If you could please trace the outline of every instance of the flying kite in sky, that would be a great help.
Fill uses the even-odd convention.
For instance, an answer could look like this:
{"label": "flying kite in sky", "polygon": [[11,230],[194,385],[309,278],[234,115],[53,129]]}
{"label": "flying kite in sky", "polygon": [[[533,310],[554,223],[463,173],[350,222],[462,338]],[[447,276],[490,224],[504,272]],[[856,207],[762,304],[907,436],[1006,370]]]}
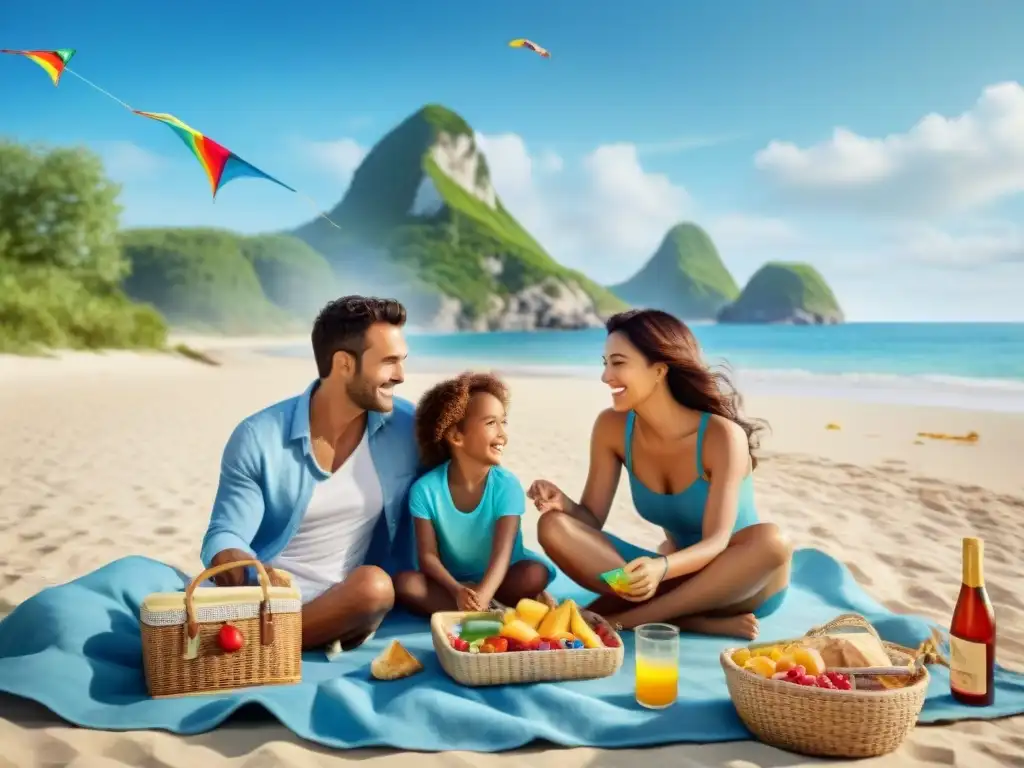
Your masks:
{"label": "flying kite in sky", "polygon": [[23,56],[34,62],[44,69],[50,77],[56,87],[57,86],[68,62],[75,55],[75,49],[37,50],[18,50],[0,49],[0,53],[18,55]]}
{"label": "flying kite in sky", "polygon": [[516,39],[509,42],[509,47],[520,48],[525,48],[530,50],[545,58],[550,58],[551,54],[548,50],[543,48],[527,39]]}
{"label": "flying kite in sky", "polygon": [[194,154],[202,166],[208,177],[214,199],[222,186],[235,178],[250,177],[267,179],[293,192],[298,191],[245,161],[229,150],[215,141],[197,131],[170,114],[131,110],[136,114],[165,124],[175,132]]}

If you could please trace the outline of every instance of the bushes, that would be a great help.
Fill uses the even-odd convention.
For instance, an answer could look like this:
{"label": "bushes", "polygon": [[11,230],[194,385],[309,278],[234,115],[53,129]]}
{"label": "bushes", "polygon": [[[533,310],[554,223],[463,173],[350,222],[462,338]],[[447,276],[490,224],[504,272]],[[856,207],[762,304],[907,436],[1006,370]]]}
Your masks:
{"label": "bushes", "polygon": [[132,304],[120,289],[120,281],[129,268],[120,250],[116,234],[120,209],[115,201],[120,189],[105,178],[99,157],[85,149],[33,147],[0,140],[0,351],[26,353],[48,348],[89,349],[163,347],[167,330],[162,317],[151,307]]}

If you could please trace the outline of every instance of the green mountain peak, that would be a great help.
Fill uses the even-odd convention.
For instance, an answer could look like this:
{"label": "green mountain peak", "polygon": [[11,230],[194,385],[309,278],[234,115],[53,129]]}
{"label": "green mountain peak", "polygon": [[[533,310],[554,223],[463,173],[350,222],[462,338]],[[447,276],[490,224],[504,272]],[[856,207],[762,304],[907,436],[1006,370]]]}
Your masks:
{"label": "green mountain peak", "polygon": [[682,222],[670,228],[656,251],[641,269],[629,280],[611,287],[612,292],[631,304],[668,311],[685,320],[702,319],[713,319],[721,308],[735,299],[739,293],[739,288],[724,264],[710,236],[697,224]]}

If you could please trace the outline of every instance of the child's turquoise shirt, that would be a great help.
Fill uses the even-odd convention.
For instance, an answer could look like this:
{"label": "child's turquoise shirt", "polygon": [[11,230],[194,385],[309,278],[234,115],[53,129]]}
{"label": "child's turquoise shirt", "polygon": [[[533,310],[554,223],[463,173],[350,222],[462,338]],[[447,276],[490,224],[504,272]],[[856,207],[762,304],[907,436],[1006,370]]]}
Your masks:
{"label": "child's turquoise shirt", "polygon": [[[472,511],[462,512],[454,504],[448,482],[449,460],[421,476],[412,486],[409,498],[409,510],[412,517],[431,521],[437,539],[440,559],[453,578],[461,582],[479,583],[483,578],[491,557],[495,529],[499,519],[508,516],[523,517],[526,505],[526,495],[519,481],[512,473],[500,466],[494,466],[489,470],[480,502]],[[554,570],[545,558],[524,548],[521,529],[517,534],[510,563],[531,559],[546,564],[553,578]]]}

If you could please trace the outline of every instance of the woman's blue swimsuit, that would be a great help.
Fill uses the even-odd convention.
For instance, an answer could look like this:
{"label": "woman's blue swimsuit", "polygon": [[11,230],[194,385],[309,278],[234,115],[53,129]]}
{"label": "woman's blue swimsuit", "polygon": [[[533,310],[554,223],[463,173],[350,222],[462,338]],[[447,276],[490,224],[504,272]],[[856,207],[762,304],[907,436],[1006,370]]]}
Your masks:
{"label": "woman's blue swimsuit", "polygon": [[[710,485],[703,463],[703,443],[710,414],[702,412],[697,433],[696,460],[697,476],[693,483],[679,493],[669,494],[656,493],[643,484],[632,471],[632,441],[636,414],[630,410],[627,416],[625,436],[625,465],[628,473],[634,506],[642,518],[663,529],[677,548],[681,550],[699,542],[703,536],[703,521]],[[759,522],[754,499],[753,475],[749,472],[740,484],[737,519],[732,533]],[[628,562],[638,557],[659,555],[616,538],[609,536],[621,556]],[[788,586],[770,597],[753,612],[758,618],[770,615],[783,604]]]}

